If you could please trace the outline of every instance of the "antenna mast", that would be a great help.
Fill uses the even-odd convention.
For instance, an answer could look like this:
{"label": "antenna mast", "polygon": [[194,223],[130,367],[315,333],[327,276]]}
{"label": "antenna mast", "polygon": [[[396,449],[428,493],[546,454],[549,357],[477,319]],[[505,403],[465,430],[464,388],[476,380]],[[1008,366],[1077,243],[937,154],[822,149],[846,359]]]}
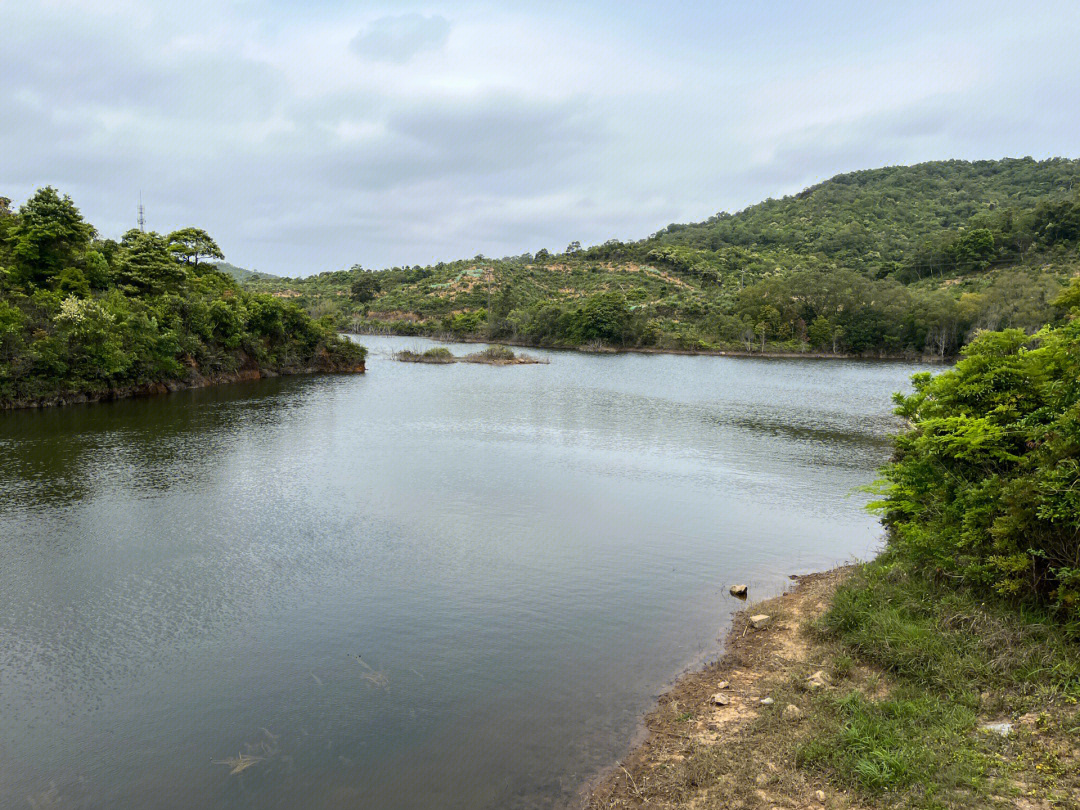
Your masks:
{"label": "antenna mast", "polygon": [[144,208],[142,200],[142,193],[140,190],[138,210],[138,227],[141,232],[145,232],[145,225]]}

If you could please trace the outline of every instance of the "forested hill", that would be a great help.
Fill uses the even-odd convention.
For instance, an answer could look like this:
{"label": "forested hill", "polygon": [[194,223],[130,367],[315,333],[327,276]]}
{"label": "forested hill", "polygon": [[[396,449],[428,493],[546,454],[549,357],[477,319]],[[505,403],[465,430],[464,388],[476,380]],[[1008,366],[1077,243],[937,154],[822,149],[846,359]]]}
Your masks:
{"label": "forested hill", "polygon": [[[986,227],[1015,237],[1020,236],[1015,223],[1003,222],[1002,215],[1017,210],[1029,212],[1045,202],[1074,200],[1080,185],[1080,161],[1059,159],[1041,162],[1021,158],[996,161],[949,161],[868,170],[839,175],[792,196],[764,201],[734,215],[720,214],[700,224],[670,225],[648,242],[712,250],[733,246],[785,249],[799,255],[818,256],[850,268],[882,275],[905,268],[927,273],[951,262],[948,256],[940,255],[962,227]],[[994,260],[1016,259],[1023,245],[1010,245],[1007,240],[998,245]]]}
{"label": "forested hill", "polygon": [[362,371],[365,350],[336,334],[332,324],[316,322],[295,303],[245,291],[206,259],[224,259],[215,241],[201,228],[185,228],[166,235],[131,230],[119,241],[99,238],[69,198],[45,187],[14,212],[7,198],[0,198],[0,407],[94,400],[225,380],[304,371]]}
{"label": "forested hill", "polygon": [[450,335],[556,346],[600,345],[710,350],[839,352],[876,355],[953,354],[980,329],[1018,327],[1030,331],[1065,314],[1054,302],[1080,268],[1080,160],[1022,158],[983,162],[945,161],[843,174],[789,197],[761,202],[735,214],[721,213],[699,224],[670,225],[638,243],[613,241],[585,248],[574,242],[563,251],[490,259],[483,256],[431,266],[398,267],[372,272],[361,267],[299,279],[253,278],[246,286],[302,303],[315,316],[328,316],[350,329]]}

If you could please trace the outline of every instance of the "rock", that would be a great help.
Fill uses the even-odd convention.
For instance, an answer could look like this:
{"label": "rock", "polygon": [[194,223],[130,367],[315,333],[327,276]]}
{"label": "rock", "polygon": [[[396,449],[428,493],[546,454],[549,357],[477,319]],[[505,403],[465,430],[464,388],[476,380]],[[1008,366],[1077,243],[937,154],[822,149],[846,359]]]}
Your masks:
{"label": "rock", "polygon": [[755,784],[758,786],[764,786],[768,781],[768,776],[762,772],[755,777]]}
{"label": "rock", "polygon": [[816,800],[820,803],[824,804],[826,800],[826,793],[822,790],[817,790],[814,795]]}
{"label": "rock", "polygon": [[715,705],[722,706],[727,706],[730,702],[730,697],[722,692],[718,692],[710,697],[710,702]]}
{"label": "rock", "polygon": [[729,682],[725,680],[726,681],[719,681],[717,684],[717,688],[721,690],[729,688]]}
{"label": "rock", "polygon": [[765,697],[760,700],[760,704],[764,706],[769,706],[773,705],[775,701],[770,697]]}
{"label": "rock", "polygon": [[783,720],[794,722],[798,722],[802,719],[803,713],[801,709],[793,704],[788,704],[784,709],[782,713]]}
{"label": "rock", "polygon": [[729,592],[732,596],[744,598],[747,596],[748,590],[748,586],[744,584],[739,584],[730,586]]}
{"label": "rock", "polygon": [[769,625],[771,621],[771,617],[766,614],[758,614],[753,616],[749,617],[749,622],[754,629],[762,629]]}
{"label": "rock", "polygon": [[1009,722],[997,722],[993,723],[984,724],[981,728],[984,732],[997,734],[1003,737],[1009,737],[1013,732],[1013,724]]}
{"label": "rock", "polygon": [[806,683],[809,690],[814,690],[823,688],[829,684],[830,678],[824,671],[819,670],[809,676]]}

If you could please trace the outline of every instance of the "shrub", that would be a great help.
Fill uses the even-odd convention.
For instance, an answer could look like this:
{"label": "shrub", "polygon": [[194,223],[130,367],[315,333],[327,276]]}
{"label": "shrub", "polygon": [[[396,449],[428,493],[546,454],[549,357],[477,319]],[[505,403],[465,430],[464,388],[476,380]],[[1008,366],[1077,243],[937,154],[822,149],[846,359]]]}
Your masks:
{"label": "shrub", "polygon": [[982,333],[965,349],[963,359],[951,370],[934,377],[927,373],[913,376],[915,391],[909,396],[896,395],[897,412],[910,420],[910,430],[898,437],[895,457],[884,473],[882,511],[893,545],[903,556],[930,574],[959,579],[1017,600],[1029,599],[1053,604],[1073,621],[1080,620],[1080,318],[1059,327],[1047,327],[1032,337],[1019,330]]}

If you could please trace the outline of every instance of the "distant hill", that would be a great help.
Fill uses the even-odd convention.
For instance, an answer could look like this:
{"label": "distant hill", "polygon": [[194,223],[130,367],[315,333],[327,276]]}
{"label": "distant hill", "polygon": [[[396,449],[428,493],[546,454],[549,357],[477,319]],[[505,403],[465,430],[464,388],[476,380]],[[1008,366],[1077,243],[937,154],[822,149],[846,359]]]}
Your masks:
{"label": "distant hill", "polygon": [[271,274],[253,271],[232,264],[224,261],[210,263],[219,270],[232,278],[236,281],[242,283],[260,278],[273,279],[278,277]]}
{"label": "distant hill", "polygon": [[331,315],[348,328],[466,337],[555,346],[603,345],[668,349],[818,352],[893,355],[954,354],[979,328],[1019,327],[1030,331],[1065,314],[1053,302],[1080,268],[1080,160],[1024,158],[973,162],[951,160],[846,173],[782,199],[770,199],[733,214],[720,213],[702,223],[670,225],[639,242],[612,241],[583,249],[575,242],[556,255],[546,251],[494,260],[481,257],[433,265],[324,273],[303,279],[250,279],[247,286],[297,300],[314,315]]}

